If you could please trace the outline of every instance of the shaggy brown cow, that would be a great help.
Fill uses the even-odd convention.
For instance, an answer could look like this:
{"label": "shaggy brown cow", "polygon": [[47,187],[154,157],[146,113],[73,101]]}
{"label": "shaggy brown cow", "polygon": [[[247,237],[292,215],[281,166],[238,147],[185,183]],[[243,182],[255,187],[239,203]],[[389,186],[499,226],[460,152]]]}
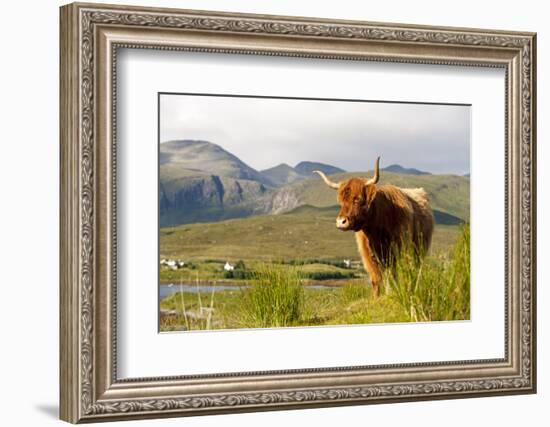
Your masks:
{"label": "shaggy brown cow", "polygon": [[412,242],[416,251],[425,253],[429,248],[434,226],[433,214],[429,204],[427,193],[421,188],[401,188],[391,185],[377,185],[379,178],[379,157],[375,164],[374,178],[352,178],[338,183],[331,181],[322,171],[313,171],[319,174],[326,184],[337,191],[337,200],[341,207],[336,222],[337,228],[344,231],[354,230],[358,248],[365,269],[369,275],[375,296],[379,295],[379,285],[382,278],[380,267],[391,263],[391,247],[401,247],[406,238]]}

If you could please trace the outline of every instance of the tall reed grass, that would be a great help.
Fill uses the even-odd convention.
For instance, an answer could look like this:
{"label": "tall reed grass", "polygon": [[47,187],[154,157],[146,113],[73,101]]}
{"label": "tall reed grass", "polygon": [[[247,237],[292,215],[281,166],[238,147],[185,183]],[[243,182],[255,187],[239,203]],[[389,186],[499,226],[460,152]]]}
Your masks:
{"label": "tall reed grass", "polygon": [[169,316],[161,316],[160,319],[161,330],[209,330],[213,328],[214,301],[215,289],[213,286],[209,298],[208,304],[203,303],[203,296],[201,295],[199,273],[196,272],[195,284],[197,289],[196,294],[185,292],[181,280],[179,286],[179,292],[174,293],[166,299],[164,304],[169,306],[172,311]]}
{"label": "tall reed grass", "polygon": [[392,268],[387,268],[383,277],[386,293],[396,301],[410,321],[436,321],[466,319],[470,319],[470,226],[466,224],[461,227],[459,238],[450,254],[425,257],[410,245],[405,245],[399,250],[395,251],[394,264]]}
{"label": "tall reed grass", "polygon": [[243,291],[241,302],[242,322],[245,327],[281,327],[298,325],[303,317],[305,293],[302,283],[302,276],[296,268],[284,268],[274,265],[262,264],[254,271],[251,282],[251,286]]}

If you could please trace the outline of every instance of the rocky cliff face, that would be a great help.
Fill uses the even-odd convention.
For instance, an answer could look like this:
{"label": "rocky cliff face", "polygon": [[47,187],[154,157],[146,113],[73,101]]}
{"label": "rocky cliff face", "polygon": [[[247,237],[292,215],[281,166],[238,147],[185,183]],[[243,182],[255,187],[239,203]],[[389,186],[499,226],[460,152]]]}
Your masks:
{"label": "rocky cliff face", "polygon": [[213,175],[208,176],[199,176],[187,177],[175,182],[161,182],[160,189],[160,220],[161,226],[171,226],[185,223],[214,221],[250,215],[255,210],[256,202],[268,191],[263,184],[253,181],[241,180]]}
{"label": "rocky cliff face", "polygon": [[254,213],[261,214],[278,214],[290,211],[301,205],[302,203],[292,187],[283,187],[279,189],[268,193],[257,202],[257,206]]}
{"label": "rocky cliff face", "polygon": [[262,171],[258,171],[244,163],[237,157],[217,145],[207,141],[189,140],[177,140],[160,144],[160,186],[159,191],[160,225],[164,227],[188,223],[215,221],[258,214],[278,214],[293,210],[303,203],[292,184],[306,181],[312,178],[312,171],[317,169],[329,174],[342,171],[341,169],[325,164],[310,162],[302,162],[294,167],[284,164]]}
{"label": "rocky cliff face", "polygon": [[160,188],[161,195],[160,200],[160,204],[161,216],[166,210],[173,209],[192,209],[210,206],[223,206],[223,202],[225,190],[218,176],[213,175],[209,176],[188,177],[182,184],[181,180],[161,183]]}

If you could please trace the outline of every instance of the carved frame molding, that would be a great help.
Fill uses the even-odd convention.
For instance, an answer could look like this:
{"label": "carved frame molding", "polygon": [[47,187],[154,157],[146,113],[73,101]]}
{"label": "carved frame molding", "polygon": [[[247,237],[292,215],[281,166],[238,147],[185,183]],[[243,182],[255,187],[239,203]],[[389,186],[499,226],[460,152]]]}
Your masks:
{"label": "carved frame molding", "polygon": [[[84,4],[71,4],[61,8],[61,281],[60,312],[61,419],[74,422],[337,405],[448,398],[508,393],[532,393],[536,390],[535,251],[536,212],[535,159],[535,34],[312,19]],[[115,184],[116,156],[113,149],[116,124],[116,49],[122,47],[291,56],[338,59],[506,67],[507,77],[507,200],[510,207],[507,217],[509,280],[507,288],[505,359],[497,360],[449,362],[372,367],[360,367],[214,375],[189,378],[146,378],[124,381],[116,379],[116,289],[109,278],[116,282],[116,233]],[[194,392],[193,387],[199,383],[211,385],[211,392]],[[291,379],[300,386],[284,387],[285,381]],[[258,385],[272,375],[272,385]],[[349,385],[334,379],[347,375]]]}

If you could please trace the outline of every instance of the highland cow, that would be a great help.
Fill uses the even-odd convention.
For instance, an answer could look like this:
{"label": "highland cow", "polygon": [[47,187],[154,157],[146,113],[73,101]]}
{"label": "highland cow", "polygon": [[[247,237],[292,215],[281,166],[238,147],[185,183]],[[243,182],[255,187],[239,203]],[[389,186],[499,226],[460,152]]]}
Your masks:
{"label": "highland cow", "polygon": [[375,296],[379,295],[382,277],[381,268],[390,266],[394,259],[392,255],[394,248],[400,248],[405,243],[411,243],[418,254],[422,255],[429,249],[434,226],[434,220],[427,194],[423,188],[400,188],[393,185],[377,185],[380,175],[378,157],[373,178],[356,177],[340,182],[332,182],[322,171],[316,171],[328,186],[337,190],[337,200],[341,208],[336,220],[336,227],[343,231],[354,230],[357,245],[364,267],[370,278]]}

